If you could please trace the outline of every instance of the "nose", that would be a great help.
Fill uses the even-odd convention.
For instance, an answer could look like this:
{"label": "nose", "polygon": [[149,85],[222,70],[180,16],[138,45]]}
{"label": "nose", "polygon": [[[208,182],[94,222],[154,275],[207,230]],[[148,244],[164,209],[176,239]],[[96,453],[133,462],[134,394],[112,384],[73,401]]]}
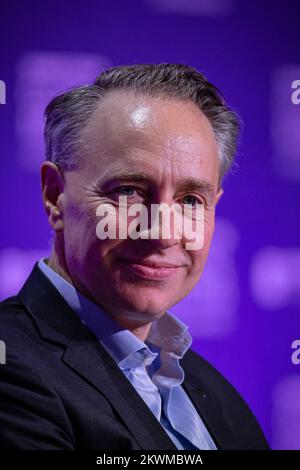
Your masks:
{"label": "nose", "polygon": [[148,209],[148,229],[140,232],[140,239],[144,239],[151,240],[154,245],[160,248],[166,248],[180,244],[182,241],[182,219],[180,207],[171,206],[165,203],[160,204],[156,204]]}
{"label": "nose", "polygon": [[148,239],[152,244],[154,246],[159,249],[164,249],[178,245],[182,244],[181,243],[181,239],[176,238],[171,236],[168,238],[160,234],[158,237],[154,238],[148,238]]}

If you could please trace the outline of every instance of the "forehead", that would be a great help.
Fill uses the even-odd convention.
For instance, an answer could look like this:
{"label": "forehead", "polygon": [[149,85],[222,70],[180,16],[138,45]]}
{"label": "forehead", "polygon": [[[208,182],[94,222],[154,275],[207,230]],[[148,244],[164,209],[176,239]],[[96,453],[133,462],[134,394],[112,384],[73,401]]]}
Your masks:
{"label": "forehead", "polygon": [[214,170],[217,165],[217,147],[213,131],[210,122],[197,106],[191,102],[181,101],[171,98],[136,95],[131,92],[118,90],[108,93],[100,103],[83,132],[83,141],[89,155],[88,161],[94,164],[105,163],[105,167],[123,167],[129,164],[135,166],[152,167],[154,171],[163,164],[188,168],[192,166],[194,170],[199,166],[206,166]]}

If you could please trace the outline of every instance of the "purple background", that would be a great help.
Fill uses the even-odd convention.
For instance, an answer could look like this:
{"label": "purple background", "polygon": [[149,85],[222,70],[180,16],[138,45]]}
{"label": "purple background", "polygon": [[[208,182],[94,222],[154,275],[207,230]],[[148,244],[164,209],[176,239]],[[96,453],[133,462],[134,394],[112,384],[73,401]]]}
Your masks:
{"label": "purple background", "polygon": [[0,105],[0,126],[1,172],[0,297],[5,297],[16,292],[29,272],[35,260],[48,253],[50,232],[41,202],[39,182],[39,165],[43,158],[42,133],[42,110],[47,101],[56,93],[72,85],[91,81],[104,66],[145,62],[180,62],[195,66],[223,91],[228,102],[243,118],[244,128],[235,172],[224,183],[225,193],[218,207],[216,232],[205,274],[196,289],[172,311],[189,325],[194,338],[194,348],[211,362],[235,385],[254,411],[272,447],[300,449],[300,366],[292,363],[292,342],[300,338],[300,106],[291,103],[291,82],[300,78],[300,3],[296,1],[195,0],[85,1],[26,1],[2,1],[0,7],[0,79],[6,82],[6,105]]}

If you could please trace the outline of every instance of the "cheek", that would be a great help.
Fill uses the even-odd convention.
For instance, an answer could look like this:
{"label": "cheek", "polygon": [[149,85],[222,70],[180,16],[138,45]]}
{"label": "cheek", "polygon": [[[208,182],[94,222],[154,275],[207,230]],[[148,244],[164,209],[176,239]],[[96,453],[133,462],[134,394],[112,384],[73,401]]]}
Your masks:
{"label": "cheek", "polygon": [[213,234],[215,226],[215,213],[212,209],[212,211],[208,211],[205,213],[204,226],[204,247],[209,247]]}
{"label": "cheek", "polygon": [[64,237],[66,242],[66,246],[65,248],[69,255],[78,259],[88,255],[88,253],[95,244],[101,241],[97,239],[96,231],[97,219],[95,210],[92,209],[74,201],[75,202],[70,202],[65,206],[64,221]]}
{"label": "cheek", "polygon": [[202,248],[198,250],[190,250],[189,252],[192,262],[192,267],[190,273],[192,277],[199,277],[202,273],[204,269],[208,255],[214,231],[214,218],[212,215],[205,217],[204,232],[204,243]]}
{"label": "cheek", "polygon": [[207,251],[205,246],[201,250],[197,250],[193,251],[191,256],[192,260],[192,266],[189,275],[191,279],[197,279],[198,281],[199,276],[202,274],[207,256]]}

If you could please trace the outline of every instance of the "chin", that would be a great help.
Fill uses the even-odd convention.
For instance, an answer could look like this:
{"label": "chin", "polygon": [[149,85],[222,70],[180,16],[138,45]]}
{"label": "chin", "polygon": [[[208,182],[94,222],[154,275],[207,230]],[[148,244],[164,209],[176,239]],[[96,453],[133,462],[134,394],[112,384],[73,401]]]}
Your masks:
{"label": "chin", "polygon": [[152,296],[142,295],[137,297],[135,293],[135,295],[125,298],[122,302],[126,309],[139,313],[142,315],[148,315],[152,318],[148,321],[153,321],[159,317],[169,309],[173,305],[174,304],[166,299],[156,298],[154,293]]}

